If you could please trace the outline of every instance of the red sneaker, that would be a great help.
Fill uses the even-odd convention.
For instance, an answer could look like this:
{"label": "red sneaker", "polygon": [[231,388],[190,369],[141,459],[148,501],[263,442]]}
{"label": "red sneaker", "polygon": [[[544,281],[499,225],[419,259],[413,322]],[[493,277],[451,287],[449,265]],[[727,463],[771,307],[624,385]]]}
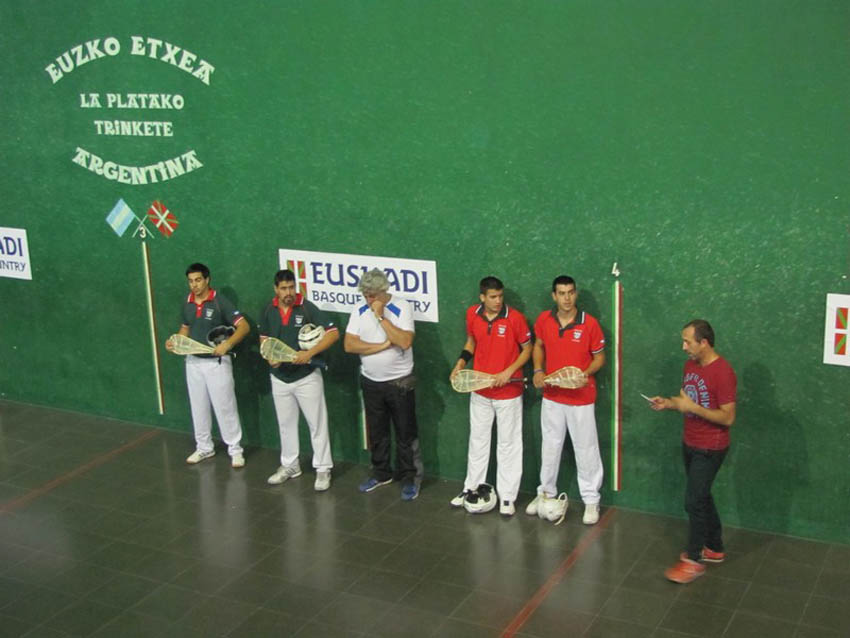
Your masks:
{"label": "red sneaker", "polygon": [[711,549],[707,547],[703,547],[701,551],[701,560],[707,562],[718,563],[722,563],[725,559],[725,552],[718,552]]}
{"label": "red sneaker", "polygon": [[666,578],[676,583],[685,584],[689,583],[705,573],[705,567],[699,563],[690,559],[683,553],[680,557],[679,562],[672,567],[665,570],[665,574]]}

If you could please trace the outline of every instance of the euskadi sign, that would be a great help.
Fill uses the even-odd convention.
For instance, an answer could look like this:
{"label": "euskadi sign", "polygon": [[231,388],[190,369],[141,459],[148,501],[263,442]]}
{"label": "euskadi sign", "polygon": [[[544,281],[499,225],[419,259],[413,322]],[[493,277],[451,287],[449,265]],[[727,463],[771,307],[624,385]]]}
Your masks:
{"label": "euskadi sign", "polygon": [[32,280],[32,275],[27,240],[27,234],[25,229],[0,227],[0,277],[5,277]]}
{"label": "euskadi sign", "polygon": [[409,300],[414,307],[414,317],[416,321],[438,322],[438,294],[436,261],[332,253],[279,249],[280,268],[290,268],[295,273],[299,291],[305,298],[324,310],[349,313],[365,301],[358,289],[360,278],[367,271],[378,268],[385,272],[389,281],[391,294]]}

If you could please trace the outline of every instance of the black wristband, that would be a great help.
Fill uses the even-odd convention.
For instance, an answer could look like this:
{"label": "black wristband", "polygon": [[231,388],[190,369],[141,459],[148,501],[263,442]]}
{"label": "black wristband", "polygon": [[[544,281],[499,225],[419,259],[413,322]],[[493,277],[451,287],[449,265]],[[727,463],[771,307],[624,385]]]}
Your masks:
{"label": "black wristband", "polygon": [[463,349],[460,354],[459,359],[461,359],[465,362],[468,363],[473,357],[473,353],[465,349]]}

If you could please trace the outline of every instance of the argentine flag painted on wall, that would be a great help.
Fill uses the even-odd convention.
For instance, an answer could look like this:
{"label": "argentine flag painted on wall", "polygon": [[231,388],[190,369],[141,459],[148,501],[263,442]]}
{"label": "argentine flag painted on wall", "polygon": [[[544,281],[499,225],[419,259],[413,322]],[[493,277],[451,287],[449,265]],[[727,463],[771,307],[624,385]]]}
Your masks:
{"label": "argentine flag painted on wall", "polygon": [[120,237],[124,234],[130,224],[137,217],[123,199],[119,199],[115,206],[105,220]]}

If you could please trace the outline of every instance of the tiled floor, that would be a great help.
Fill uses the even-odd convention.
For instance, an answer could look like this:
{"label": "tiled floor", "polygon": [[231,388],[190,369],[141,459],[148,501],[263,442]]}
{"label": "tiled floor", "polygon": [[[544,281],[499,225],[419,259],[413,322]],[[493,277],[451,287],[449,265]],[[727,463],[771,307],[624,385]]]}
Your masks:
{"label": "tiled floor", "polygon": [[193,446],[189,436],[83,415],[0,401],[0,636],[322,636],[488,637],[649,636],[850,636],[850,547],[731,529],[727,531],[728,562],[709,566],[709,574],[687,587],[665,582],[661,572],[679,552],[686,526],[681,520],[607,508],[598,527],[583,527],[574,509],[559,528],[519,513],[510,520],[493,513],[476,517],[449,508],[448,501],[461,487],[457,482],[427,481],[418,501],[403,503],[396,484],[363,496],[355,490],[367,469],[349,465],[337,466],[331,491],[314,493],[312,471],[282,486],[267,486],[264,479],[278,466],[275,450],[249,450],[246,469],[232,471],[225,453],[192,468],[182,462]]}

